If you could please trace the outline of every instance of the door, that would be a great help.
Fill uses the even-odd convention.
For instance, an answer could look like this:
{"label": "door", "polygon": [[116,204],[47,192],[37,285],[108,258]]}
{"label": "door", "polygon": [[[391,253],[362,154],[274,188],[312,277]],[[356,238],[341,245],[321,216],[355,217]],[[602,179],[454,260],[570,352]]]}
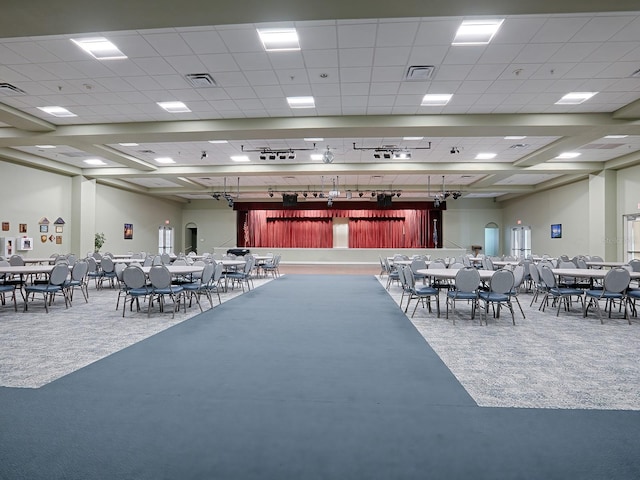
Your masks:
{"label": "door", "polygon": [[624,237],[624,257],[627,262],[633,259],[640,259],[640,214],[623,215]]}
{"label": "door", "polygon": [[521,259],[524,259],[531,255],[531,229],[529,226],[513,227],[511,233],[511,256]]}
{"label": "door", "polygon": [[173,227],[161,226],[159,228],[159,240],[158,253],[161,254],[166,253],[170,254],[173,253]]}

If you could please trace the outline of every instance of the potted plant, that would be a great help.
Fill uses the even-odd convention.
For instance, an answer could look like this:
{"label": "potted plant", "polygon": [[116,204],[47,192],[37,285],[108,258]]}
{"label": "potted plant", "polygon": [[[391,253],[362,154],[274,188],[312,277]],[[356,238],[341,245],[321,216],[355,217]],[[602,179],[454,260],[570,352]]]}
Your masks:
{"label": "potted plant", "polygon": [[106,241],[106,238],[104,233],[95,233],[94,242],[95,252],[99,252],[102,247]]}

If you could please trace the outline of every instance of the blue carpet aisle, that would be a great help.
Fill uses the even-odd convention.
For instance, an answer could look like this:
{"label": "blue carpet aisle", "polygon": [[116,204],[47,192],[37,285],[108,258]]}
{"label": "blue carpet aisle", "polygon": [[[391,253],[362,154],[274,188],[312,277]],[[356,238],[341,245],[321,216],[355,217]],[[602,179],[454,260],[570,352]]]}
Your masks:
{"label": "blue carpet aisle", "polygon": [[0,478],[5,479],[290,479],[559,478],[599,478],[635,479],[640,477],[640,412],[619,411],[479,408],[373,276],[286,276],[36,390],[0,388]]}

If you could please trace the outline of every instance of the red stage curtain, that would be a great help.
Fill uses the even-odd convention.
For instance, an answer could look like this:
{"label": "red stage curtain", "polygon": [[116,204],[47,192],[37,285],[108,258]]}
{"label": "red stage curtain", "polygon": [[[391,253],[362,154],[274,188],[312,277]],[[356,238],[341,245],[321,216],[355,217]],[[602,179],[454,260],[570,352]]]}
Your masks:
{"label": "red stage curtain", "polygon": [[247,212],[246,223],[243,234],[247,242],[246,246],[278,248],[333,248],[333,217],[349,217],[349,248],[424,248],[429,244],[429,224],[426,210],[416,209],[381,210],[357,210],[337,209],[315,210],[288,210],[251,210]]}

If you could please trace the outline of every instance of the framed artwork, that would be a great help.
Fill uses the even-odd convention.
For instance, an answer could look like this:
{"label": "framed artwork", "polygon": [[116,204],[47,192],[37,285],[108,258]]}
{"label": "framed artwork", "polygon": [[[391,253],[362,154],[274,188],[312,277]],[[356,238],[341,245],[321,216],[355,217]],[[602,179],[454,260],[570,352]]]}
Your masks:
{"label": "framed artwork", "polygon": [[46,224],[41,224],[40,227],[40,232],[43,233],[48,233],[48,225]]}
{"label": "framed artwork", "polygon": [[56,225],[55,228],[55,233],[63,233],[63,227],[59,225]]}
{"label": "framed artwork", "polygon": [[33,238],[23,237],[19,239],[19,250],[32,250],[33,248]]}
{"label": "framed artwork", "polygon": [[19,226],[19,232],[22,233],[27,233],[27,224],[23,223],[20,223]]}
{"label": "framed artwork", "polygon": [[8,222],[2,222],[2,231],[9,231],[10,229],[10,223]]}
{"label": "framed artwork", "polygon": [[62,244],[62,236],[56,236],[55,239],[55,243],[59,245],[60,244]]}
{"label": "framed artwork", "polygon": [[124,226],[124,239],[133,239],[133,225],[128,223],[125,223]]}
{"label": "framed artwork", "polygon": [[45,235],[41,235],[40,238],[42,243],[46,243],[47,239],[47,236]]}
{"label": "framed artwork", "polygon": [[562,238],[562,225],[560,224],[552,224],[551,227],[551,238]]}

